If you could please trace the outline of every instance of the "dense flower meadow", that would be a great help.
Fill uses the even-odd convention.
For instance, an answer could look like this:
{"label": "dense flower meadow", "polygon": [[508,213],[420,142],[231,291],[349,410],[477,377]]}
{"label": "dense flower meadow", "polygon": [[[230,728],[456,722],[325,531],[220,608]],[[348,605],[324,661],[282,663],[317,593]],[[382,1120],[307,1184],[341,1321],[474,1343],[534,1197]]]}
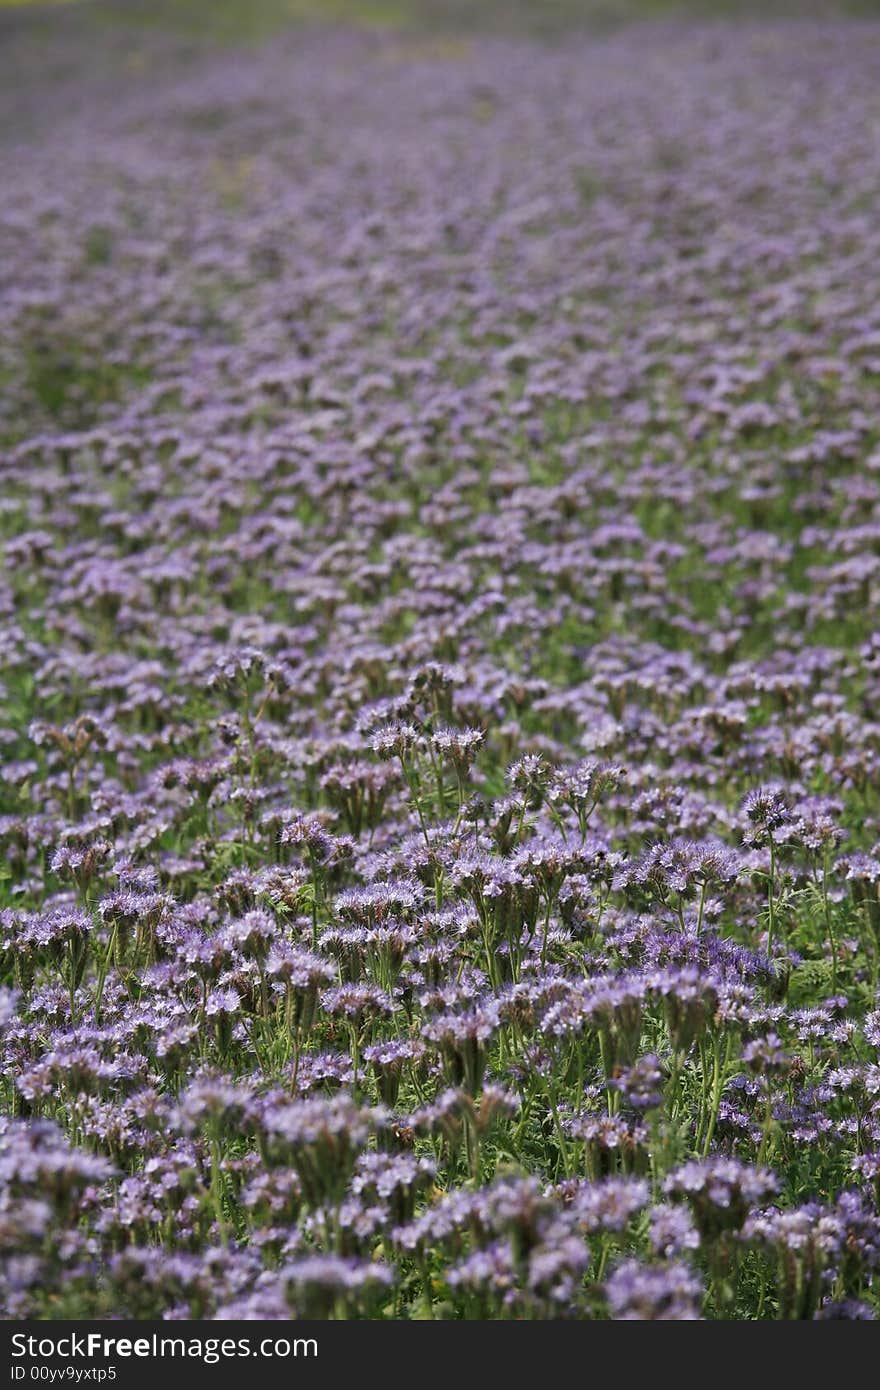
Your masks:
{"label": "dense flower meadow", "polygon": [[646,27],[562,45],[315,31],[251,50],[128,64],[124,44],[30,103],[8,97],[0,235],[2,701],[0,705],[0,1306],[6,1318],[864,1319],[876,1316],[880,1273],[880,25]]}

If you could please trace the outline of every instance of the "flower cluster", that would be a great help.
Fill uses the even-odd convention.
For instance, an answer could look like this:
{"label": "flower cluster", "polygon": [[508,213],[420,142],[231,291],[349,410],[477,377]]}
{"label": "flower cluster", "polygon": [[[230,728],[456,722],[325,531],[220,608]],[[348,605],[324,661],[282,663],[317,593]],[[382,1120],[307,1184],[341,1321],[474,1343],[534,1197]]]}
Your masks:
{"label": "flower cluster", "polygon": [[153,82],[94,60],[86,5],[45,42],[59,83],[28,79],[29,44],[0,44],[4,192],[0,212],[0,626],[0,1316],[19,1318],[865,1318],[880,1299],[880,565],[879,43],[855,41],[845,21],[715,29],[657,25],[554,46],[514,40],[402,46],[390,35],[320,28],[259,50],[188,49]]}

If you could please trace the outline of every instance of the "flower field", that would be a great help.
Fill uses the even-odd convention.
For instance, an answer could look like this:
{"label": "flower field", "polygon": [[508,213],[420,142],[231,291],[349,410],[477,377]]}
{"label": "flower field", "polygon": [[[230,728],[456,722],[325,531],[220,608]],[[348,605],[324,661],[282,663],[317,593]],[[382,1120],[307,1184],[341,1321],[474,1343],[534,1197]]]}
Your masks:
{"label": "flower field", "polygon": [[426,25],[294,27],[234,43],[83,21],[66,6],[42,24],[10,10],[0,65],[0,547],[0,1314],[7,1319],[873,1319],[880,1291],[880,21],[667,21],[546,37]]}

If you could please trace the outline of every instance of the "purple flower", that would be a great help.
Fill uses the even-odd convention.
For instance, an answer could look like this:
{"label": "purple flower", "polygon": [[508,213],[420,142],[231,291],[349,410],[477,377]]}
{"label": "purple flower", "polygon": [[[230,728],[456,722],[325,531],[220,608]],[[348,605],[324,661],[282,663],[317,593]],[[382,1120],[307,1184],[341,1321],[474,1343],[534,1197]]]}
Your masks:
{"label": "purple flower", "polygon": [[617,1268],[605,1283],[605,1292],[611,1318],[617,1320],[699,1320],[702,1289],[699,1280],[688,1266],[677,1261],[647,1266],[635,1260],[627,1260]]}
{"label": "purple flower", "polygon": [[778,1186],[775,1176],[766,1169],[751,1167],[734,1159],[715,1157],[704,1160],[688,1161],[677,1168],[664,1180],[664,1193],[688,1202],[702,1238],[709,1239],[723,1231],[741,1229],[751,1209],[774,1193]]}

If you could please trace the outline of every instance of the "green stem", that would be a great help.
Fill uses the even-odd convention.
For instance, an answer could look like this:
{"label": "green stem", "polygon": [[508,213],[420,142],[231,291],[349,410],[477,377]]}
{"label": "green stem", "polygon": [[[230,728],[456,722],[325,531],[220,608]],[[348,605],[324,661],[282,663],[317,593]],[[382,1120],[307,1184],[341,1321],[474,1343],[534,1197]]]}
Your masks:
{"label": "green stem", "polygon": [[220,1233],[221,1242],[225,1247],[229,1241],[229,1231],[223,1209],[223,1202],[221,1160],[219,1140],[215,1133],[211,1135],[211,1199]]}
{"label": "green stem", "polygon": [[101,1005],[105,983],[115,947],[118,933],[118,923],[114,922],[110,935],[106,952],[99,969],[96,985],[95,1012],[95,1023],[99,1022]]}
{"label": "green stem", "polygon": [[823,910],[826,933],[830,944],[832,956],[832,987],[836,992],[838,980],[838,954],[836,936],[831,921],[828,899],[827,881],[828,865],[828,851],[826,846],[823,853],[822,883],[821,887]]}
{"label": "green stem", "polygon": [[772,958],[772,950],[775,923],[774,902],[775,866],[775,847],[772,835],[769,835],[770,859],[770,869],[768,893],[768,924],[767,955]]}
{"label": "green stem", "polygon": [[705,1138],[703,1145],[703,1158],[708,1157],[720,1109],[721,1099],[729,1065],[732,1048],[732,1036],[728,1035],[723,1066],[720,1061],[721,1043],[720,1035],[715,1038],[714,1051],[714,1065],[712,1095],[712,1106]]}

